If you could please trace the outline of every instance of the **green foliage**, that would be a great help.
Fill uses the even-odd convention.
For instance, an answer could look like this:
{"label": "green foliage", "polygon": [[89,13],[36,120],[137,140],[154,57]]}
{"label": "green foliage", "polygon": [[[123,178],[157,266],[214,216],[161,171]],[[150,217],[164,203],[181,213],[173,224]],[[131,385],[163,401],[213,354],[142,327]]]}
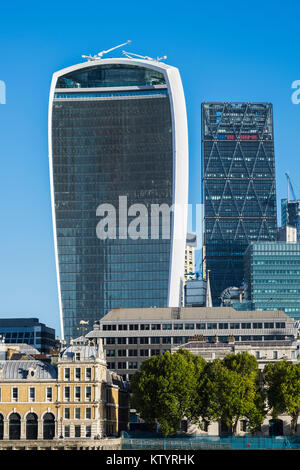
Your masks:
{"label": "green foliage", "polygon": [[287,413],[291,418],[291,434],[295,434],[298,419],[300,411],[300,364],[291,364],[286,361],[281,361],[275,364],[271,363],[266,366],[264,372],[264,376],[266,384],[267,397],[270,411],[272,412],[272,416],[276,419],[280,413]]}
{"label": "green foliage", "polygon": [[[258,383],[258,366],[255,357],[247,353],[240,353],[227,355],[223,360],[217,359],[207,365],[205,373],[205,380],[200,391],[201,395],[206,397],[201,399],[206,405],[205,415],[207,421],[220,421],[226,424],[229,429],[235,434],[239,419],[243,418],[247,420],[249,429],[252,429],[260,425],[263,420],[265,413],[263,404],[264,402]],[[203,415],[203,410],[199,410]]]}
{"label": "green foliage", "polygon": [[192,354],[186,350],[180,350],[173,354],[167,352],[161,356],[155,356],[143,363],[140,371],[135,374],[131,382],[131,404],[146,422],[153,425],[159,423],[164,436],[173,435],[178,429],[182,418],[186,418],[203,428],[203,424],[218,421],[225,423],[232,432],[236,433],[238,421],[244,419],[250,432],[258,429],[261,425],[267,412],[265,405],[267,395],[269,407],[275,419],[281,413],[287,412],[292,417],[292,434],[295,430],[300,408],[300,364],[290,364],[284,361],[266,366],[264,373],[266,388],[266,393],[259,379],[260,374],[256,358],[247,352],[227,355],[223,360],[217,359],[212,362],[208,363],[201,357]]}
{"label": "green foliage", "polygon": [[147,423],[153,424],[159,421],[161,430],[165,436],[175,433],[179,427],[181,419],[185,416],[189,416],[191,405],[195,399],[195,390],[197,382],[205,363],[204,359],[192,355],[187,351],[181,350],[173,354],[167,352],[161,356],[155,356],[143,363],[140,371],[135,374],[131,382],[131,389],[132,395],[131,402],[131,406],[136,409]]}

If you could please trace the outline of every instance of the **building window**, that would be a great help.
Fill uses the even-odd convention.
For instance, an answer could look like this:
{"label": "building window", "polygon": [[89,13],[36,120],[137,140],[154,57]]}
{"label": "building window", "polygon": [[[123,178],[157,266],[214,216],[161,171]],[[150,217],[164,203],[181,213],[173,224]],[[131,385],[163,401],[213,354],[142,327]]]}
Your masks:
{"label": "building window", "polygon": [[75,368],[75,380],[80,380],[81,378],[81,369],[79,368]]}
{"label": "building window", "polygon": [[75,438],[80,438],[81,436],[81,426],[79,425],[75,425]]}
{"label": "building window", "polygon": [[171,344],[171,337],[163,337],[162,339],[162,343],[165,344]]}
{"label": "building window", "polygon": [[230,329],[239,329],[240,328],[240,324],[238,323],[230,323]]}
{"label": "building window", "polygon": [[64,379],[66,380],[70,380],[70,368],[65,368],[64,371]]}
{"label": "building window", "polygon": [[107,349],[106,352],[106,356],[109,357],[114,357],[115,355],[115,350],[113,349]]}
{"label": "building window", "polygon": [[196,326],[197,329],[202,329],[202,330],[206,329],[206,324],[204,323],[197,323]]}
{"label": "building window", "polygon": [[141,324],[140,327],[141,330],[150,330],[150,325],[148,324]]}
{"label": "building window", "polygon": [[128,350],[129,354],[130,357],[135,356],[137,356],[137,350],[135,349],[130,349]]}
{"label": "building window", "polygon": [[141,337],[140,340],[140,344],[149,344],[149,338],[147,337]]}
{"label": "building window", "polygon": [[75,389],[74,393],[74,397],[76,401],[80,401],[81,397],[81,391],[80,387],[76,386]]}
{"label": "building window", "polygon": [[128,329],[128,325],[126,324],[119,324],[118,326],[118,330],[121,331],[126,331]]}
{"label": "building window", "polygon": [[64,418],[66,419],[70,419],[70,408],[65,408],[64,411]]}
{"label": "building window", "polygon": [[186,323],[185,326],[186,331],[187,330],[194,329],[194,324],[192,323]]}
{"label": "building window", "polygon": [[265,324],[264,322],[264,328],[273,329],[274,327],[274,323],[270,322],[266,322]]}
{"label": "building window", "polygon": [[135,331],[138,330],[138,325],[136,324],[130,324],[129,327],[130,332],[131,331]]}
{"label": "building window", "polygon": [[160,344],[160,337],[151,337],[151,344]]}
{"label": "building window", "polygon": [[121,357],[126,357],[126,349],[122,349],[118,350],[118,356]]}
{"label": "building window", "polygon": [[242,329],[251,329],[251,323],[242,323],[241,325]]}
{"label": "building window", "polygon": [[89,425],[87,426],[86,427],[86,437],[89,438],[91,437],[91,426]]}
{"label": "building window", "polygon": [[256,329],[261,329],[262,327],[262,323],[255,323],[257,322],[253,323],[253,328]]}
{"label": "building window", "polygon": [[85,418],[87,419],[91,419],[92,417],[91,408],[86,408],[85,413]]}
{"label": "building window", "polygon": [[17,402],[18,400],[18,389],[17,387],[13,387],[12,390],[12,401]]}
{"label": "building window", "polygon": [[137,362],[129,362],[128,364],[128,368],[131,369],[137,369],[138,365],[137,367]]}
{"label": "building window", "polygon": [[163,330],[171,330],[172,328],[172,324],[170,323],[166,323],[168,324],[163,324]]}
{"label": "building window", "polygon": [[70,387],[64,387],[64,399],[67,401],[71,400],[70,399]]}
{"label": "building window", "polygon": [[86,368],[85,372],[85,376],[86,380],[91,380],[92,373],[91,372],[91,368]]}
{"label": "building window", "polygon": [[30,387],[29,390],[29,400],[30,402],[34,402],[35,400],[35,389],[34,387]]}
{"label": "building window", "polygon": [[176,344],[182,344],[183,340],[183,337],[174,337],[173,339],[173,343]]}
{"label": "building window", "polygon": [[81,417],[81,409],[79,408],[75,408],[75,419],[80,419]]}
{"label": "building window", "polygon": [[46,400],[48,401],[52,401],[53,396],[52,395],[52,387],[47,387],[46,390]]}
{"label": "building window", "polygon": [[160,355],[160,350],[156,349],[152,349],[151,352],[151,356]]}
{"label": "building window", "polygon": [[106,343],[107,345],[111,344],[115,344],[115,338],[106,338]]}
{"label": "building window", "polygon": [[69,438],[70,436],[70,426],[64,426],[64,436],[65,438]]}
{"label": "building window", "polygon": [[121,337],[123,338],[118,338],[118,344],[126,344],[126,337]]}
{"label": "building window", "polygon": [[107,362],[107,368],[110,369],[115,369],[115,362]]}
{"label": "building window", "polygon": [[118,369],[126,369],[126,362],[118,362]]}
{"label": "building window", "polygon": [[174,326],[174,330],[182,330],[183,328],[183,324],[181,324],[175,323]]}
{"label": "building window", "polygon": [[278,359],[278,351],[273,351],[273,359]]}
{"label": "building window", "polygon": [[91,401],[92,396],[91,391],[91,387],[89,386],[88,385],[85,389],[85,397],[87,401]]}
{"label": "building window", "polygon": [[151,324],[151,330],[160,330],[161,328],[161,324]]}
{"label": "building window", "polygon": [[80,361],[80,352],[76,352],[75,355],[75,359],[76,361]]}
{"label": "building window", "polygon": [[140,352],[140,356],[142,357],[149,356],[149,350],[147,349],[141,349]]}
{"label": "building window", "polygon": [[128,339],[128,344],[137,344],[137,337],[131,337],[129,338]]}

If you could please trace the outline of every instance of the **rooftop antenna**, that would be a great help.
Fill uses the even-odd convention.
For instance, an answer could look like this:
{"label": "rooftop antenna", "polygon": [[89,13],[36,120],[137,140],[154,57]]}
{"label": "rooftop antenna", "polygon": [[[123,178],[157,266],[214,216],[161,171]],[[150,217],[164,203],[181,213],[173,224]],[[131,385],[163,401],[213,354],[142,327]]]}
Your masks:
{"label": "rooftop antenna", "polygon": [[99,60],[101,59],[103,55],[108,53],[114,50],[130,43],[131,43],[131,40],[126,41],[126,42],[109,49],[110,50],[106,50],[102,51],[95,55],[94,56],[90,55],[82,55],[82,58],[85,58],[89,60],[87,61]]}
{"label": "rooftop antenna", "polygon": [[133,56],[141,58],[145,60],[155,61],[159,62],[159,61],[167,59],[167,56],[158,57],[155,59],[148,56],[144,56],[128,52],[123,50],[122,53],[126,56],[131,59],[132,57]]}

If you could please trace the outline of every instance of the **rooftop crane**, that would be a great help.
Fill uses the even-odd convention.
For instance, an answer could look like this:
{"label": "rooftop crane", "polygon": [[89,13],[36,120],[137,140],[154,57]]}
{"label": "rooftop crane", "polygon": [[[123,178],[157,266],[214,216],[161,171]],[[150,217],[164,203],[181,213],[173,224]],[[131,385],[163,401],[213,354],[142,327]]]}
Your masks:
{"label": "rooftop crane", "polygon": [[102,51],[95,55],[94,56],[90,55],[82,55],[82,58],[84,58],[88,59],[88,61],[98,60],[102,58],[103,55],[108,53],[114,50],[130,43],[132,41],[130,40],[126,41],[128,42],[123,43],[112,48],[111,49]]}
{"label": "rooftop crane", "polygon": [[155,61],[159,62],[159,61],[167,59],[167,56],[158,57],[155,59],[148,56],[144,56],[140,55],[125,51],[122,51],[123,55],[127,56],[128,58],[132,59],[132,56],[137,57],[142,59],[151,61]]}
{"label": "rooftop crane", "polygon": [[287,202],[289,202],[289,190],[291,189],[292,194],[293,198],[293,200],[297,200],[291,181],[289,174],[289,173],[286,172],[285,175],[286,175],[288,184],[287,189]]}

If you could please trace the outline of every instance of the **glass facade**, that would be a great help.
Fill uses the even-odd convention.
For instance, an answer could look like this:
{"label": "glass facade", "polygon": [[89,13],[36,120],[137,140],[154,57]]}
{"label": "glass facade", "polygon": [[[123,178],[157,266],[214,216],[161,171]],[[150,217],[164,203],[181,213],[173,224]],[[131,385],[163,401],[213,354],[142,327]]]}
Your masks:
{"label": "glass facade", "polygon": [[270,310],[281,310],[294,319],[300,320],[300,243],[287,243],[279,242],[256,243],[252,243],[245,252],[244,259],[245,279],[247,287],[248,298],[252,301],[253,309]]}
{"label": "glass facade", "polygon": [[253,241],[276,240],[277,223],[273,129],[272,105],[268,103],[202,103],[202,195],[204,207],[204,237],[206,270],[210,270],[210,279],[213,305],[220,305],[220,295],[225,288],[232,286],[239,287],[243,281],[243,255],[249,243]]}
{"label": "glass facade", "polygon": [[[150,204],[167,204],[171,206],[173,202],[173,139],[171,110],[168,89],[163,74],[147,68],[114,64],[89,67],[62,76],[57,80],[52,109],[52,145],[53,189],[55,205],[56,234],[64,333],[65,339],[79,336],[78,327],[81,320],[89,321],[90,326],[113,308],[134,307],[167,306],[168,298],[171,239],[142,239],[120,238],[123,226],[119,219],[119,196],[126,196],[128,209],[132,204],[144,204],[151,214]],[[115,206],[117,217],[116,239],[98,239],[95,228],[100,220],[96,213],[97,206],[107,203]],[[102,93],[82,90],[95,87],[119,87]],[[57,91],[67,87],[66,94]],[[135,218],[128,216],[128,225]],[[150,236],[150,219],[147,232]],[[136,87],[129,91],[124,87]],[[82,88],[77,94],[75,88]]]}
{"label": "glass facade", "polygon": [[55,330],[42,323],[41,324],[37,318],[9,318],[5,319],[0,319],[0,337],[3,342],[10,344],[28,344],[39,350],[40,352],[47,353],[56,346],[55,334]]}

